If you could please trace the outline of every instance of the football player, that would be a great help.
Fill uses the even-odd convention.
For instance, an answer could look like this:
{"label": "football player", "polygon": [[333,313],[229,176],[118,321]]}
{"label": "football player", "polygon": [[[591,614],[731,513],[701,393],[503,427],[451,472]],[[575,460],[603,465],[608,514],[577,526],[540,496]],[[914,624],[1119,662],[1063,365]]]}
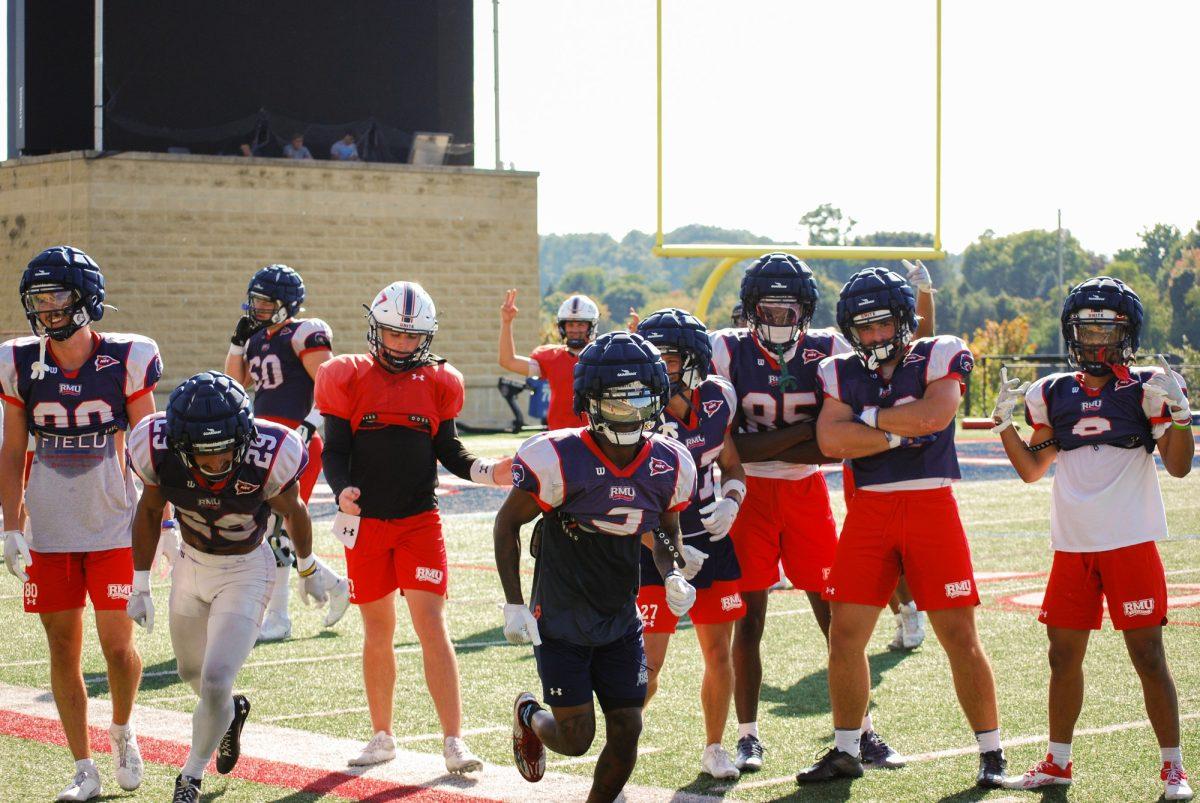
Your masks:
{"label": "football player", "polygon": [[[1031,789],[1072,783],[1071,741],[1085,693],[1083,663],[1091,631],[1100,629],[1105,598],[1113,625],[1121,633],[1141,685],[1147,713],[1160,747],[1165,800],[1185,800],[1193,797],[1181,757],[1178,701],[1163,642],[1163,626],[1167,621],[1166,579],[1155,541],[1167,537],[1167,522],[1153,455],[1156,448],[1169,475],[1182,478],[1190,472],[1195,449],[1185,384],[1160,355],[1158,367],[1132,367],[1143,320],[1143,307],[1137,294],[1119,279],[1097,277],[1077,285],[1067,295],[1061,317],[1062,334],[1077,372],[1046,375],[1028,387],[1004,374],[993,418],[1010,461],[1024,481],[1036,482],[1056,463],[1051,500],[1050,535],[1054,558],[1039,618],[1046,626],[1049,642],[1049,745],[1047,757],[1023,775],[1006,780],[1008,789]],[[1023,392],[1027,421],[1035,428],[1027,444],[1012,424],[1013,407]]]}
{"label": "football player", "polygon": [[149,571],[156,552],[163,509],[169,501],[178,515],[182,541],[181,556],[173,565],[168,625],[180,677],[194,689],[200,699],[194,712],[191,749],[176,781],[173,803],[197,803],[205,767],[216,750],[218,773],[230,773],[240,756],[240,735],[251,706],[246,696],[232,694],[235,678],[254,644],[276,578],[274,554],[265,539],[272,512],[284,518],[294,541],[305,594],[324,605],[339,578],[311,554],[311,524],[297,485],[308,461],[303,443],[292,429],[253,418],[249,397],[234,379],[216,371],[193,375],[172,392],[165,411],[145,417],[129,436],[129,463],[144,485],[133,522],[134,578],[127,616],[152,633],[155,615]]}
{"label": "football player", "polygon": [[430,350],[438,325],[433,298],[417,283],[400,281],[381,289],[367,310],[369,354],[342,354],[323,364],[317,375],[316,400],[325,417],[325,474],[340,505],[332,529],[345,548],[352,603],[358,606],[364,625],[363,669],[366,694],[374,735],[351,765],[372,765],[395,758],[392,718],[396,670],[393,641],[396,623],[395,591],[402,593],[422,648],[425,679],[444,733],[444,756],[447,770],[455,774],[482,770],[482,764],[461,739],[461,701],[458,665],[446,624],[447,558],[435,491],[439,462],[457,476],[483,484],[508,484],[511,458],[496,460],[477,458],[466,450],[458,436],[455,420],[463,408],[465,389],[462,374]]}
{"label": "football player", "polygon": [[[87,731],[87,693],[81,668],[84,605],[91,598],[112,697],[113,721],[109,733],[119,786],[130,791],[139,786],[144,768],[130,719],[143,665],[132,640],[132,625],[123,614],[133,573],[129,533],[137,494],[124,463],[125,432],[154,410],[153,390],[163,370],[155,342],[137,335],[94,332],[93,324],[104,316],[105,283],[101,270],[85,252],[69,246],[57,246],[39,253],[21,274],[20,295],[33,334],[0,344],[0,392],[5,404],[3,443],[0,447],[0,502],[5,516],[4,553],[8,570],[23,582],[25,611],[39,614],[48,641],[52,692],[77,771],[57,799],[81,802],[101,795],[100,777],[90,753]],[[35,446],[28,482],[24,481],[26,447],[31,435]]]}
{"label": "football player", "polygon": [[974,609],[978,601],[969,548],[950,486],[960,476],[954,442],[955,415],[974,360],[964,342],[953,336],[912,339],[917,329],[917,306],[914,291],[900,275],[882,268],[869,268],[854,274],[841,291],[837,309],[838,325],[855,350],[820,361],[820,389],[826,398],[816,425],[821,452],[849,460],[855,486],[825,591],[831,605],[829,680],[836,745],[796,777],[802,783],[862,776],[861,721],[869,703],[870,679],[865,647],[902,571],[920,608],[924,611],[947,654],[959,701],[975,734],[981,755],[977,784],[988,789],[1000,786],[1004,769],[993,675],[976,631]]}
{"label": "football player", "polygon": [[[245,314],[237,323],[225,364],[225,372],[243,385],[254,384],[254,411],[256,418],[282,424],[298,431],[307,448],[308,466],[300,481],[300,497],[307,505],[321,470],[323,443],[319,430],[323,419],[314,404],[314,382],[318,367],[332,357],[330,328],[323,320],[297,318],[306,294],[301,276],[289,266],[276,264],[257,270],[248,286]],[[288,613],[289,592],[288,573],[295,560],[289,537],[276,516],[267,539],[277,559],[277,580],[258,640],[263,641],[289,639],[292,625]],[[349,587],[343,579],[334,590],[324,623],[327,628],[337,623],[349,607]]]}
{"label": "football player", "polygon": [[[839,331],[809,328],[820,295],[811,269],[788,253],[769,253],[748,267],[741,283],[741,300],[750,328],[717,332],[713,338],[713,365],[717,372],[732,383],[739,404],[733,439],[747,475],[747,495],[730,532],[741,570],[740,593],[746,606],[746,616],[735,624],[733,645],[735,705],[739,734],[735,764],[740,771],[758,771],[763,765],[765,746],[758,734],[757,713],[762,677],[760,649],[766,618],[768,591],[780,578],[780,565],[796,589],[804,590],[823,634],[828,634],[829,607],[821,595],[838,540],[828,490],[819,464],[840,462],[821,453],[815,438],[815,420],[822,403],[816,372],[821,359],[851,350]],[[867,763],[888,768],[902,766],[902,759],[875,731],[869,714],[863,722],[862,750]]]}
{"label": "football player", "polygon": [[[696,491],[696,467],[689,453],[678,441],[650,431],[664,406],[670,389],[666,369],[656,349],[635,333],[615,332],[601,336],[581,353],[574,383],[575,412],[587,415],[587,428],[550,431],[529,439],[520,447],[512,465],[513,489],[500,509],[494,525],[495,555],[505,598],[505,635],[511,643],[532,643],[548,711],[528,692],[519,693],[514,703],[513,750],[518,769],[528,781],[539,781],[545,769],[545,746],[564,755],[580,756],[589,749],[597,730],[593,697],[598,699],[606,721],[606,742],[596,765],[589,801],[616,800],[636,763],[648,677],[637,603],[641,543],[653,546],[655,568],[664,579],[666,603],[676,617],[688,613],[697,593],[684,577],[678,517]],[[536,563],[530,606],[525,605],[519,574],[520,527],[542,514],[531,544]]]}
{"label": "football player", "polygon": [[547,428],[551,430],[586,425],[586,421],[573,409],[573,373],[581,350],[595,339],[600,310],[593,300],[583,295],[572,295],[562,302],[557,313],[557,327],[563,343],[540,345],[527,357],[516,355],[512,324],[519,311],[515,304],[517,290],[509,289],[501,308],[501,326],[499,344],[499,364],[507,370],[534,378],[543,377],[549,384],[550,402],[547,418]]}
{"label": "football player", "polygon": [[[734,622],[744,616],[745,606],[737,589],[740,571],[728,533],[746,493],[745,478],[730,432],[737,405],[732,385],[719,376],[709,375],[711,348],[707,330],[699,320],[681,309],[664,309],[653,313],[639,323],[637,331],[661,353],[670,381],[669,399],[655,430],[684,444],[697,466],[698,486],[689,507],[679,514],[685,560],[684,576],[697,590],[697,601],[689,612],[705,662],[701,688],[701,704],[704,714],[706,738],[700,769],[716,779],[736,779],[740,774],[722,745],[732,694],[733,673],[731,643]],[[650,671],[647,704],[656,691],[670,640],[679,621],[665,601],[665,588],[650,548],[643,548],[638,606],[643,622],[647,665]],[[716,494],[714,468],[721,470],[720,498]]]}

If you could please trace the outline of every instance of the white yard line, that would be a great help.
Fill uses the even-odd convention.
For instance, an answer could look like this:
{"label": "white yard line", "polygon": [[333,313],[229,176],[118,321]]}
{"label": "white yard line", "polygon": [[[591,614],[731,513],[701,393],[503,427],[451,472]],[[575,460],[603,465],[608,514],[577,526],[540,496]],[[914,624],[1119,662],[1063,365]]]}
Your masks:
{"label": "white yard line", "polygon": [[369,707],[355,707],[351,708],[347,708],[323,711],[314,711],[295,714],[280,715],[267,717],[262,717],[258,718],[259,721],[267,723],[305,719],[317,717],[333,716],[352,713],[364,713],[369,711]]}
{"label": "white yard line", "polygon": [[[547,762],[547,768],[551,768],[569,766],[574,766],[594,763],[599,759],[599,754],[574,757]],[[652,747],[638,748],[637,753],[639,757],[650,754],[661,752],[663,748]]]}

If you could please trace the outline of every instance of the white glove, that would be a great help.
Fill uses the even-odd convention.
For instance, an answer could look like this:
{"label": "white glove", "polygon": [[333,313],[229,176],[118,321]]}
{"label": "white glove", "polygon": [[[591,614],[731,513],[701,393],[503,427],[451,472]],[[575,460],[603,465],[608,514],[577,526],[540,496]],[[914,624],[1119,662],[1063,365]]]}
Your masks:
{"label": "white glove", "polygon": [[[311,554],[307,559],[297,557],[297,569],[300,574],[299,595],[305,605],[313,605],[318,608],[323,607],[329,600],[329,592],[338,584],[339,576],[335,573],[322,561]],[[304,574],[311,569],[311,574]]]}
{"label": "white glove", "polygon": [[1180,425],[1190,426],[1192,417],[1189,403],[1186,395],[1178,379],[1164,356],[1159,354],[1157,359],[1164,372],[1155,374],[1143,384],[1143,390],[1146,396],[1155,402],[1166,405],[1171,414],[1173,422]]}
{"label": "white glove", "polygon": [[541,646],[541,640],[537,621],[528,607],[523,604],[506,604],[502,607],[505,619],[504,634],[509,643],[517,645],[531,643],[536,646]]}
{"label": "white glove", "polygon": [[683,556],[685,560],[685,566],[682,570],[684,578],[690,582],[701,569],[705,560],[709,557],[707,554],[691,546],[683,544]]}
{"label": "white glove", "polygon": [[669,608],[676,617],[681,617],[687,613],[695,602],[697,592],[694,586],[690,584],[679,570],[673,570],[664,578],[665,596]]}
{"label": "white glove", "polygon": [[31,555],[23,533],[16,530],[4,531],[3,539],[4,560],[9,572],[23,582],[28,582],[29,578],[24,566],[32,563]]}
{"label": "white glove", "polygon": [[153,632],[154,618],[154,607],[150,589],[150,571],[135,571],[130,595],[126,608],[127,616],[136,623],[145,627],[148,635]]}
{"label": "white glove", "polygon": [[174,520],[168,520],[172,526],[164,526],[160,531],[160,535],[154,563],[158,563],[161,568],[165,563],[167,574],[173,566],[180,550],[180,537],[178,528]]}
{"label": "white glove", "polygon": [[919,259],[914,263],[907,260],[902,260],[902,263],[907,271],[907,278],[908,282],[922,292],[933,292],[933,287],[931,277],[929,271]]}
{"label": "white glove", "polygon": [[995,425],[991,430],[994,434],[998,434],[1013,425],[1012,417],[1017,401],[1023,398],[1025,393],[1029,386],[1030,382],[1023,382],[1018,378],[1008,379],[1006,367],[1001,367],[1000,382],[996,403],[992,415],[992,419]]}
{"label": "white glove", "polygon": [[738,502],[729,497],[723,497],[712,502],[700,509],[701,522],[705,529],[711,534],[709,541],[718,541],[727,535],[738,514],[740,507]]}

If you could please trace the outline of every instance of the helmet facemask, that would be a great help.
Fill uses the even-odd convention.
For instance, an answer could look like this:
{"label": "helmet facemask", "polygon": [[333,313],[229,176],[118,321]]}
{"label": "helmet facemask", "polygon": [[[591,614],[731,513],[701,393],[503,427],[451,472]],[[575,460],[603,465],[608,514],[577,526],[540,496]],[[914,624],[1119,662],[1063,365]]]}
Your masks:
{"label": "helmet facemask", "polygon": [[[208,481],[220,481],[229,475],[243,460],[249,444],[249,439],[226,438],[218,441],[204,443],[184,442],[171,443],[171,447],[176,453],[184,464]],[[207,468],[205,463],[197,460],[197,456],[208,456],[217,455],[228,452],[230,458],[219,471],[213,471]]]}
{"label": "helmet facemask", "polygon": [[[284,302],[259,293],[249,292],[244,308],[247,313],[246,317],[252,322],[254,332],[269,326],[286,322],[291,316]],[[263,315],[265,311],[263,301],[270,305],[270,315]]]}
{"label": "helmet facemask", "polygon": [[[561,337],[568,348],[574,350],[579,350],[583,348],[595,338],[595,323],[590,320],[572,319],[560,319],[558,322],[558,329]],[[569,338],[567,331],[567,324],[572,322],[583,323],[587,325],[586,335],[582,338],[577,337]]]}
{"label": "helmet facemask", "polygon": [[[385,326],[376,320],[372,314],[368,314],[369,325],[367,339],[372,354],[384,369],[394,373],[407,371],[426,363],[429,357],[432,342],[435,332]],[[384,345],[383,331],[393,332],[397,334],[418,335],[420,339],[417,346],[413,350],[405,352],[390,348]]]}
{"label": "helmet facemask", "polygon": [[39,336],[46,336],[58,342],[67,340],[91,321],[78,291],[62,285],[41,285],[30,287],[21,297],[27,318],[34,333]]}
{"label": "helmet facemask", "polygon": [[701,384],[706,374],[701,365],[698,357],[692,350],[668,346],[659,348],[665,360],[668,355],[672,355],[680,361],[680,370],[676,373],[672,373],[668,367],[669,389],[669,396],[682,395],[687,395]]}
{"label": "helmet facemask", "polygon": [[[864,362],[868,369],[874,371],[893,358],[911,342],[913,332],[904,316],[898,315],[891,309],[879,309],[854,315],[849,333],[852,346]],[[894,328],[892,336],[886,340],[869,343],[863,343],[857,327],[892,321]]]}
{"label": "helmet facemask", "polygon": [[1093,376],[1105,376],[1114,373],[1114,366],[1125,366],[1133,359],[1132,330],[1127,317],[1113,310],[1084,308],[1067,317],[1066,338],[1071,359],[1086,373]]}
{"label": "helmet facemask", "polygon": [[756,300],[752,307],[745,310],[747,319],[759,341],[771,349],[782,352],[794,345],[805,332],[811,320],[815,305],[811,303],[804,303],[792,296],[765,296]]}
{"label": "helmet facemask", "polygon": [[616,446],[634,446],[641,440],[647,430],[651,429],[663,410],[663,397],[641,382],[632,382],[627,384],[603,389],[599,395],[588,398],[587,410],[590,429]]}

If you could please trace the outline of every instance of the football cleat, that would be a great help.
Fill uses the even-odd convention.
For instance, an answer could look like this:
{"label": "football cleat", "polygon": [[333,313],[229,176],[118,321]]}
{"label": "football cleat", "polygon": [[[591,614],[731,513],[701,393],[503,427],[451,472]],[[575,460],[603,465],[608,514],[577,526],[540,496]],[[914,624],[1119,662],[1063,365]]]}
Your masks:
{"label": "football cleat", "polygon": [[396,753],[395,741],[392,735],[384,731],[379,731],[373,737],[358,756],[349,760],[349,766],[368,766],[394,760]]}
{"label": "football cleat", "polygon": [[324,627],[332,627],[340,621],[350,606],[350,597],[348,580],[339,577],[335,586],[329,592],[330,599],[329,608],[326,614],[324,622]]}
{"label": "football cleat", "polygon": [[765,751],[765,746],[755,735],[747,735],[740,738],[737,743],[737,753],[734,762],[736,768],[743,772],[754,772],[762,769]]}
{"label": "football cleat", "polygon": [[462,739],[458,737],[446,737],[443,754],[447,771],[453,774],[462,774],[483,771],[483,762],[471,752]]}
{"label": "football cleat", "polygon": [[877,732],[873,730],[863,731],[860,740],[860,751],[862,764],[867,767],[893,769],[905,766],[906,761],[899,753],[889,746]]}
{"label": "football cleat", "polygon": [[236,765],[240,756],[240,735],[251,708],[249,701],[244,695],[233,695],[234,714],[230,725],[219,744],[216,759],[216,769],[221,774],[228,774]]}
{"label": "football cleat", "polygon": [[528,705],[539,706],[531,692],[521,692],[514,701],[512,742],[514,759],[518,770],[523,778],[530,782],[537,782],[543,777],[546,766],[546,753],[544,745],[533,729],[522,721],[521,714],[524,707]]}
{"label": "football cleat", "polygon": [[916,608],[915,603],[910,602],[900,606],[900,612],[895,615],[896,630],[893,639],[888,645],[888,649],[892,651],[910,651],[920,646],[925,639],[924,614]]}
{"label": "football cleat", "polygon": [[1164,800],[1192,800],[1193,792],[1188,782],[1188,776],[1181,765],[1168,762],[1164,762],[1160,775],[1161,780],[1165,783]]}
{"label": "football cleat", "polygon": [[286,612],[279,612],[272,610],[268,610],[264,618],[257,641],[262,642],[278,641],[290,638],[291,632],[291,621]]}
{"label": "football cleat", "polygon": [[56,801],[86,801],[98,797],[101,793],[101,783],[98,769],[93,765],[86,769],[77,771],[72,780],[56,797]]}
{"label": "football cleat", "polygon": [[200,779],[180,774],[176,777],[172,803],[199,803],[200,799],[200,787],[201,783]]}
{"label": "football cleat", "polygon": [[1007,767],[1007,761],[1004,755],[1003,748],[980,753],[979,768],[975,785],[980,788],[1003,788],[1005,779],[1004,773]]}
{"label": "football cleat", "polygon": [[824,782],[844,778],[860,778],[864,774],[863,765],[859,758],[836,748],[830,748],[821,756],[815,764],[799,772],[796,777],[797,784]]}
{"label": "football cleat", "polygon": [[124,728],[119,735],[110,730],[109,735],[115,766],[115,772],[118,783],[123,790],[132,791],[138,788],[142,780],[144,767],[135,735],[130,728]]}
{"label": "football cleat", "polygon": [[734,780],[740,776],[740,771],[734,765],[730,757],[721,744],[715,743],[707,746],[704,750],[702,756],[701,768],[703,772],[718,780]]}
{"label": "football cleat", "polygon": [[1061,767],[1053,761],[1052,755],[1048,754],[1045,760],[1039,762],[1023,775],[1008,778],[1003,781],[1003,787],[1008,789],[1023,790],[1030,790],[1055,785],[1068,785],[1072,783],[1072,763],[1068,762],[1065,768]]}

